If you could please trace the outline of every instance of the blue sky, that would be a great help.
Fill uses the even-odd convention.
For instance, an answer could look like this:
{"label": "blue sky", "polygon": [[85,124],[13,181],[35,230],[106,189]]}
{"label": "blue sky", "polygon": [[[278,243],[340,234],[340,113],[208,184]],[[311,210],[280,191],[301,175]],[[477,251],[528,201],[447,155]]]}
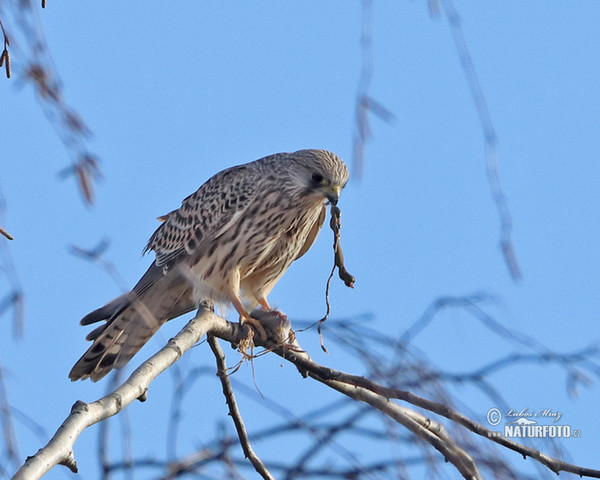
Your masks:
{"label": "blue sky", "polygon": [[[8,207],[1,224],[16,237],[9,248],[27,297],[24,340],[11,338],[8,314],[2,317],[1,363],[6,369],[9,400],[52,434],[77,398],[92,401],[105,393],[105,383],[69,383],[67,372],[87,346],[78,319],[120,293],[119,286],[101,270],[68,254],[69,244],[91,248],[104,237],[112,239],[106,258],[115,264],[129,286],[134,284],[152,260],[139,254],[157,224],[155,218],[179,206],[181,200],[219,170],[276,152],[310,148],[328,148],[351,163],[356,90],[360,73],[360,2],[176,2],[167,6],[145,2],[49,2],[41,17],[68,103],[78,110],[94,134],[89,148],[100,157],[104,180],[98,185],[95,209],[83,207],[72,180],[58,181],[57,172],[68,164],[68,156],[29,88],[19,88],[19,79],[0,81],[2,165],[0,186]],[[485,174],[483,136],[445,17],[431,18],[425,2],[374,2],[374,74],[369,94],[394,113],[395,121],[389,124],[373,118],[363,180],[349,182],[340,204],[343,216],[342,239],[347,267],[358,278],[353,291],[334,281],[331,297],[334,319],[372,313],[372,327],[395,336],[412,324],[438,295],[461,296],[484,290],[499,299],[486,310],[506,326],[534,338],[554,351],[569,352],[598,342],[600,257],[598,253],[600,68],[600,5],[596,2],[455,2],[497,134],[500,176],[514,222],[513,238],[524,279],[514,284],[507,271],[498,246],[498,221]],[[598,386],[593,384],[573,400],[566,393],[564,372],[556,367],[523,366],[491,377],[512,408],[548,408],[561,411],[565,422],[582,429],[583,438],[565,441],[573,462],[596,469],[600,427],[596,414]],[[417,343],[433,363],[458,373],[521,349],[497,340],[463,312],[447,309]],[[331,264],[331,235],[325,229],[311,252],[294,265],[271,294],[270,301],[294,319],[319,319],[324,312],[323,289]],[[335,397],[294,377],[294,369],[267,358],[255,363],[262,392],[304,412],[315,399]],[[132,420],[153,416],[157,424],[136,426],[139,438],[159,436],[171,383],[167,374],[150,389],[150,402],[130,408]],[[218,385],[210,376],[190,406],[214,413],[189,412],[190,421],[209,429],[224,411]],[[316,332],[308,331],[299,340],[319,361],[348,371],[358,367],[333,346],[328,357],[319,352]],[[95,432],[87,431],[75,446],[84,478],[95,478]],[[495,404],[467,388],[457,396],[485,422],[484,414]],[[18,422],[17,429],[22,456],[34,454],[42,442]],[[133,367],[155,351],[184,323],[177,320],[133,360]],[[205,344],[186,355],[185,365],[213,364]],[[261,409],[246,404],[250,425],[261,424]],[[140,453],[165,451],[162,444],[138,446]],[[237,380],[253,384],[249,367],[237,373]],[[66,478],[58,468],[47,478]]]}

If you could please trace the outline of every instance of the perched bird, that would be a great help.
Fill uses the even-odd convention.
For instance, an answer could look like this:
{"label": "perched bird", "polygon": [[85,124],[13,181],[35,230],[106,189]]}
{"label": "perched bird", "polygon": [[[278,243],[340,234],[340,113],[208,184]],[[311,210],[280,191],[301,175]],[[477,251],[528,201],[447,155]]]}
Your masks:
{"label": "perched bird", "polygon": [[93,343],[71,370],[69,376],[72,381],[89,378],[96,382],[113,369],[123,367],[165,322],[195,309],[202,303],[233,305],[239,314],[241,322],[256,322],[248,312],[260,305],[264,309],[271,309],[266,297],[293,261],[301,257],[311,247],[325,219],[327,202],[336,204],[341,190],[348,180],[348,168],[338,156],[326,150],[301,150],[293,153],[279,153],[219,172],[183,201],[181,207],[160,218],[163,222],[150,238],[144,251],[155,251],[156,259],[134,288],[130,291],[84,317],[81,321],[82,326],[107,321],[86,336]]}

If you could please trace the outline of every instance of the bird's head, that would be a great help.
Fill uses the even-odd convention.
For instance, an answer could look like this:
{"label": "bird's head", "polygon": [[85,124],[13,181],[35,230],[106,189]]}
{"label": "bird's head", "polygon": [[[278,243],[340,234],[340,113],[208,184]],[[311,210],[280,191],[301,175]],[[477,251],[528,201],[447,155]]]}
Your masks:
{"label": "bird's head", "polygon": [[308,194],[312,195],[316,194],[321,195],[334,205],[337,203],[341,191],[348,181],[349,173],[345,164],[337,155],[325,150],[312,149],[308,150],[301,150],[290,154],[298,168],[296,180],[302,184]]}

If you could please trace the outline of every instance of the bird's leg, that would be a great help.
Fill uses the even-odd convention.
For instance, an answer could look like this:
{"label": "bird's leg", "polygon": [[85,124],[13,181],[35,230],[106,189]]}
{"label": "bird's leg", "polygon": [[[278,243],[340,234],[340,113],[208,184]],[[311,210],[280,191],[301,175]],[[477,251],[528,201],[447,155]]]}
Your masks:
{"label": "bird's leg", "polygon": [[258,334],[261,339],[266,340],[267,336],[266,332],[264,328],[260,322],[252,317],[245,308],[240,299],[237,295],[234,295],[231,301],[240,316],[240,324],[248,323],[254,327]]}
{"label": "bird's leg", "polygon": [[257,298],[257,300],[261,306],[263,310],[269,311],[271,308],[265,297],[259,297],[261,298]]}
{"label": "bird's leg", "polygon": [[273,310],[271,306],[269,304],[266,298],[267,297],[262,296],[260,297],[255,297],[259,304],[260,304],[263,311],[271,312],[271,313],[279,318],[281,322],[283,322],[287,321],[287,316],[281,312],[277,310]]}

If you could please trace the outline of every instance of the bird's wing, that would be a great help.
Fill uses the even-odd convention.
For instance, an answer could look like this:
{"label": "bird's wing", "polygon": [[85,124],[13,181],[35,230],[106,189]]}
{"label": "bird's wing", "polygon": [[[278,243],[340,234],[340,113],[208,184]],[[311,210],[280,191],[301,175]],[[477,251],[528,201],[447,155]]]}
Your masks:
{"label": "bird's wing", "polygon": [[156,260],[136,285],[133,290],[86,316],[80,323],[86,325],[102,321],[107,322],[92,331],[86,338],[94,342],[73,368],[69,376],[72,380],[90,378],[95,381],[106,375],[111,369],[123,367],[160,327],[167,320],[188,312],[196,307],[193,298],[193,284],[186,274],[186,268],[173,268],[189,254],[210,247],[221,235],[234,226],[242,215],[256,200],[257,184],[260,178],[260,168],[252,163],[228,169],[214,176],[183,201],[181,207],[161,218],[163,222],[149,240],[146,249],[156,251]]}
{"label": "bird's wing", "polygon": [[326,217],[326,205],[323,205],[320,213],[317,219],[313,225],[303,245],[295,259],[296,260],[303,256],[310,248],[316,239],[321,228],[322,227]]}
{"label": "bird's wing", "polygon": [[184,200],[181,207],[161,218],[163,222],[151,237],[144,251],[153,250],[156,254],[156,265],[169,268],[183,256],[207,248],[220,236],[235,225],[244,212],[252,203],[257,193],[257,184],[260,179],[260,170],[252,163],[225,170],[212,177],[195,192]]}

